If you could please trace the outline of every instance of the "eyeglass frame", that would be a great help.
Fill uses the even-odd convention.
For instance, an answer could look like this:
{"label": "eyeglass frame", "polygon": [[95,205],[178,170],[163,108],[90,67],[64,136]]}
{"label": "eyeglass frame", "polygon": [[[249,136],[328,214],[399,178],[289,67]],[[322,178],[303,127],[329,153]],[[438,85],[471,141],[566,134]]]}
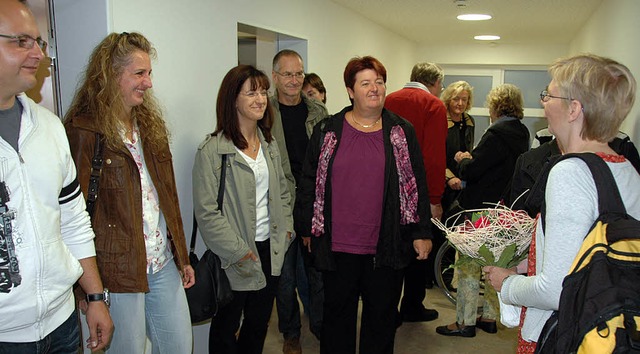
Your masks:
{"label": "eyeglass frame", "polygon": [[293,78],[300,79],[304,79],[305,75],[306,76],[304,72],[288,73],[290,72],[281,73],[277,71],[275,71],[276,73],[277,74],[287,79],[291,79]]}
{"label": "eyeglass frame", "polygon": [[573,98],[565,97],[550,95],[547,89],[540,91],[540,100],[543,102],[548,102],[551,98],[562,99],[568,100],[572,102]]}
{"label": "eyeglass frame", "polygon": [[40,37],[34,38],[31,36],[26,34],[16,35],[10,35],[0,34],[0,37],[5,38],[11,39],[18,42],[18,47],[25,49],[32,49],[37,42],[39,47],[44,53],[48,47],[48,43]]}

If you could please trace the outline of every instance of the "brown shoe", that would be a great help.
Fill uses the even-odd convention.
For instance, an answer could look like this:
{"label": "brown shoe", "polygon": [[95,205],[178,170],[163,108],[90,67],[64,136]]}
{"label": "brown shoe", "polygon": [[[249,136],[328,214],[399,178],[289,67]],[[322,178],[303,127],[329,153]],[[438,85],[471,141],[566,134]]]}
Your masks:
{"label": "brown shoe", "polygon": [[283,353],[286,354],[301,354],[302,352],[301,346],[300,343],[300,338],[298,337],[294,337],[286,339],[288,338],[284,339],[283,349]]}

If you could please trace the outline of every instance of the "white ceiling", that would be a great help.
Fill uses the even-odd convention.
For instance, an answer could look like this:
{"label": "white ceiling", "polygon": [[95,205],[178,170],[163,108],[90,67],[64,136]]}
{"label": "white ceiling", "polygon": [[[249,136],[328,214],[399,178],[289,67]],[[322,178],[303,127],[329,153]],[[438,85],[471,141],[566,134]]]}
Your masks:
{"label": "white ceiling", "polygon": [[[568,44],[603,0],[465,0],[466,7],[459,7],[455,4],[462,0],[331,0],[336,3],[351,9],[395,33],[421,44],[441,44],[449,42],[457,44],[474,43],[473,35],[496,34],[502,37],[497,43],[508,44],[533,44],[543,42],[549,44]],[[462,13],[488,13],[494,18],[487,21],[458,21],[455,16]]]}

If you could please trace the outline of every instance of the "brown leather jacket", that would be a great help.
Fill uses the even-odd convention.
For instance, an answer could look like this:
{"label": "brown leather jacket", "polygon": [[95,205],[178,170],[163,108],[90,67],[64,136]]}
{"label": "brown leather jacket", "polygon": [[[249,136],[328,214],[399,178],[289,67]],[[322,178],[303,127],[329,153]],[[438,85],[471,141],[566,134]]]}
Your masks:
{"label": "brown leather jacket", "polygon": [[[146,273],[146,252],[143,232],[140,176],[135,162],[129,151],[113,151],[105,145],[103,149],[103,166],[100,179],[98,195],[94,208],[92,224],[96,236],[95,241],[97,264],[104,286],[114,293],[149,292]],[[142,140],[145,162],[159,198],[160,208],[166,221],[175,263],[180,271],[189,263],[172,162],[172,157],[168,144],[159,151],[155,151]],[[79,184],[86,199],[91,169],[91,163],[94,153],[96,130],[92,120],[85,117],[75,117],[66,121],[64,125],[68,136],[72,155],[77,167]]]}

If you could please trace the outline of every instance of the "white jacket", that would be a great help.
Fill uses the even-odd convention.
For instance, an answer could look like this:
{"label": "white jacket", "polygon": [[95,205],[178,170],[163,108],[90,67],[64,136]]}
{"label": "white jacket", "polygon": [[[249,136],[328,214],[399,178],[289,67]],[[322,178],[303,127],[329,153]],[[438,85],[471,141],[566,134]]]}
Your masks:
{"label": "white jacket", "polygon": [[30,342],[40,340],[62,324],[72,314],[75,305],[71,288],[83,273],[78,259],[95,256],[94,236],[77,179],[75,166],[71,157],[65,132],[59,118],[21,93],[17,98],[23,106],[17,153],[4,139],[0,138],[0,180],[5,182],[9,191],[10,200],[7,204],[9,210],[16,213],[12,222],[15,251],[18,261],[21,284],[7,288],[5,279],[5,291],[0,293],[0,342]]}

